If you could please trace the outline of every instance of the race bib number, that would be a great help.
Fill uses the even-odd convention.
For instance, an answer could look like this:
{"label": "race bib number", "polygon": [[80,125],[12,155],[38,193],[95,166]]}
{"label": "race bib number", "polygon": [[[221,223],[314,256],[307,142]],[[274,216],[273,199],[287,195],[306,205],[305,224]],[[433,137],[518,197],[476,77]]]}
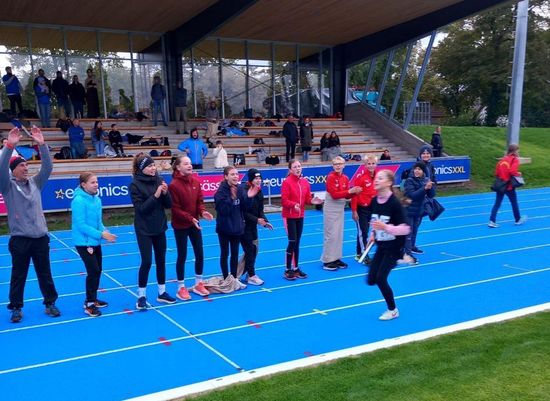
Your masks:
{"label": "race bib number", "polygon": [[[384,231],[380,230],[374,230],[375,236],[375,240],[378,241],[391,241],[396,239],[396,237]],[[371,217],[371,222],[378,220],[379,220],[387,224],[390,220],[389,216],[374,214]]]}

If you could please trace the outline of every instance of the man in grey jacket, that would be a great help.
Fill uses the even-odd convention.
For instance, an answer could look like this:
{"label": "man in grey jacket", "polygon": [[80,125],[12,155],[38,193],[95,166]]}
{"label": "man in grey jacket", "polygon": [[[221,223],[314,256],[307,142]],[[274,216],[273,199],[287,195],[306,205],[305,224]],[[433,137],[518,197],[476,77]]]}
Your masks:
{"label": "man in grey jacket", "polygon": [[53,317],[60,317],[60,312],[54,304],[58,297],[53,280],[50,266],[48,230],[43,212],[41,198],[41,191],[52,172],[53,166],[50,154],[40,129],[33,127],[31,133],[34,141],[38,143],[42,164],[41,168],[38,174],[30,178],[26,161],[20,156],[12,157],[12,151],[22,138],[18,128],[12,129],[9,133],[7,144],[4,150],[0,152],[0,192],[3,197],[7,208],[10,239],[8,247],[12,257],[12,271],[11,275],[8,308],[11,312],[11,321],[15,323],[20,322],[23,315],[21,310],[24,302],[24,289],[31,259],[33,263],[41,292],[44,299],[45,313]]}

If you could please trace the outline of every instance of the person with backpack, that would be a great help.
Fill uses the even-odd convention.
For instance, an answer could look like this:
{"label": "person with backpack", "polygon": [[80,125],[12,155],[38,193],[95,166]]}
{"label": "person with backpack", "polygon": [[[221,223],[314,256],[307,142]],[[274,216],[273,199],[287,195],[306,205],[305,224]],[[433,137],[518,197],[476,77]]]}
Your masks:
{"label": "person with backpack", "polygon": [[51,174],[53,166],[50,154],[42,133],[38,127],[32,127],[31,132],[32,139],[38,144],[42,163],[39,173],[29,179],[29,170],[26,160],[19,156],[13,157],[11,152],[19,143],[21,139],[19,128],[13,128],[9,133],[5,149],[0,152],[0,191],[6,206],[10,239],[7,247],[11,255],[11,272],[8,309],[11,313],[11,323],[19,323],[23,317],[22,309],[24,305],[24,291],[31,259],[33,263],[45,307],[45,313],[52,317],[59,317],[61,313],[55,304],[58,296],[53,280],[50,263],[50,239],[48,235],[48,230],[42,208],[41,193]]}
{"label": "person with backpack", "polygon": [[282,184],[281,189],[281,197],[282,215],[287,232],[288,242],[286,250],[286,268],[284,274],[284,278],[288,280],[303,279],[307,278],[307,274],[299,268],[299,260],[300,242],[304,226],[305,205],[319,205],[323,204],[323,200],[312,196],[310,184],[306,179],[302,177],[302,164],[297,160],[293,160],[288,163],[289,172]]}
{"label": "person with backpack", "polygon": [[75,192],[71,203],[72,219],[71,231],[73,243],[85,266],[87,274],[86,281],[86,296],[84,304],[84,313],[92,317],[98,317],[102,314],[99,309],[109,306],[107,302],[98,299],[97,295],[102,269],[102,250],[101,243],[103,239],[109,242],[115,242],[116,236],[108,231],[102,223],[102,203],[98,193],[99,186],[97,176],[91,172],[85,172],[79,175],[79,185]]}
{"label": "person with backpack", "polygon": [[202,234],[200,222],[201,217],[211,222],[214,216],[205,209],[200,183],[194,175],[191,160],[185,156],[179,156],[174,160],[172,167],[173,171],[172,180],[168,187],[172,200],[172,223],[177,249],[176,272],[178,285],[177,298],[184,301],[191,299],[189,292],[186,288],[184,278],[188,238],[191,242],[195,257],[195,284],[191,291],[200,296],[209,296],[209,291],[204,287],[203,280],[204,256]]}
{"label": "person with backpack", "polygon": [[[243,188],[238,185],[239,179],[239,171],[233,166],[224,167],[224,178],[220,184],[217,191],[214,196],[215,208],[217,213],[216,220],[216,232],[218,236],[221,251],[220,256],[220,267],[224,280],[231,274],[234,278],[237,278],[237,272],[239,252],[239,244],[241,244],[245,226],[244,214],[247,196]],[[228,257],[231,259],[228,266]]]}
{"label": "person with backpack", "polygon": [[313,138],[313,125],[310,117],[306,116],[302,124],[300,124],[300,140],[303,157],[303,161],[306,162],[309,160],[309,153],[311,150]]}
{"label": "person with backpack", "polygon": [[190,136],[187,140],[183,141],[178,145],[178,149],[183,152],[185,152],[192,162],[193,169],[203,169],[203,160],[208,154],[208,148],[206,144],[199,138],[198,130],[195,126],[190,132]]}
{"label": "person with backpack", "polygon": [[133,179],[130,185],[130,193],[135,212],[134,221],[134,229],[141,257],[141,262],[138,277],[138,299],[136,305],[137,310],[146,310],[148,306],[146,292],[149,273],[152,263],[152,253],[154,249],[158,289],[157,302],[172,304],[177,300],[169,295],[165,287],[166,278],[165,261],[167,244],[166,240],[167,220],[165,209],[172,208],[172,200],[166,183],[159,175],[154,161],[151,157],[144,154],[134,157],[133,166]]}
{"label": "person with backpack", "polygon": [[376,174],[374,183],[377,194],[372,201],[371,210],[372,214],[371,227],[371,241],[375,241],[377,247],[367,275],[367,282],[369,286],[377,285],[387,305],[387,309],[378,319],[385,321],[399,317],[399,311],[396,306],[393,291],[388,282],[388,278],[391,271],[396,265],[402,254],[402,249],[405,241],[405,237],[411,230],[406,223],[405,214],[400,202],[394,194],[392,189],[394,182],[394,174],[388,170],[381,170]]}
{"label": "person with backpack", "polygon": [[496,222],[497,214],[505,195],[507,196],[510,202],[512,209],[515,222],[515,225],[522,225],[527,220],[527,216],[522,217],[519,208],[515,187],[511,183],[512,176],[520,176],[522,175],[519,169],[520,162],[519,159],[519,146],[516,144],[510,144],[508,147],[507,153],[497,164],[495,170],[495,176],[507,183],[504,192],[496,191],[496,195],[495,202],[492,208],[488,227],[493,228],[500,227]]}
{"label": "person with backpack", "polygon": [[242,242],[244,253],[244,272],[246,275],[246,283],[253,285],[261,285],[265,282],[255,273],[255,263],[259,248],[258,229],[258,225],[271,230],[274,228],[269,222],[264,212],[264,200],[261,188],[262,182],[262,177],[259,170],[252,168],[247,171],[247,182],[242,184],[243,189],[246,193],[248,198],[245,207],[244,218],[245,216],[245,227]]}
{"label": "person with backpack", "polygon": [[406,219],[407,223],[410,228],[410,232],[406,237],[404,249],[404,261],[413,265],[418,264],[418,260],[411,254],[423,254],[424,252],[416,246],[416,239],[419,227],[421,225],[424,214],[424,206],[427,197],[432,198],[435,196],[435,192],[434,183],[425,175],[425,164],[421,162],[416,162],[411,169],[412,173],[405,181],[404,186],[404,196],[411,200],[406,209]]}

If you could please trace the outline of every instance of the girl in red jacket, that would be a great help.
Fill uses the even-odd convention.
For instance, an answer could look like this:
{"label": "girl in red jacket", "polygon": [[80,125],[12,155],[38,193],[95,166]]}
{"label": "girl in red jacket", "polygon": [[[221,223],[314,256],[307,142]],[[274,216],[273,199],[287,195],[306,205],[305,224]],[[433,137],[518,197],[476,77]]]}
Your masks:
{"label": "girl in red jacket", "polygon": [[[356,260],[359,260],[368,242],[368,235],[371,216],[370,205],[373,199],[376,195],[376,191],[374,184],[375,171],[377,166],[377,157],[373,155],[365,155],[363,158],[365,168],[364,172],[355,179],[355,185],[362,188],[362,192],[357,196],[351,199],[352,218],[357,224]],[[371,259],[367,256],[364,261],[365,264],[370,264]]]}
{"label": "girl in red jacket", "polygon": [[323,265],[323,269],[332,271],[349,266],[341,260],[342,256],[344,224],[344,211],[347,198],[349,199],[362,192],[362,188],[357,186],[350,188],[348,177],[342,173],[346,162],[342,157],[336,156],[332,161],[334,171],[330,172],[326,181],[326,194],[323,212],[324,238],[322,259]]}
{"label": "girl in red jacket", "polygon": [[[286,269],[283,277],[289,280],[294,280],[297,278],[305,278],[308,276],[298,267],[299,255],[299,244],[303,229],[304,222],[305,204],[312,204],[319,205],[324,202],[318,198],[312,198],[309,181],[301,177],[302,173],[302,167],[300,162],[292,159],[289,163],[289,174],[282,184],[281,193],[282,215],[287,232],[288,239],[288,243],[286,251]],[[294,259],[294,266],[292,269],[292,262]]]}
{"label": "girl in red jacket", "polygon": [[515,188],[509,183],[512,176],[521,176],[521,172],[518,171],[520,162],[518,157],[519,155],[519,146],[516,144],[509,144],[507,155],[498,162],[496,166],[495,175],[504,181],[509,182],[504,193],[496,191],[496,198],[491,213],[490,220],[488,224],[489,228],[497,228],[496,217],[505,194],[510,201],[516,225],[522,225],[527,219],[526,215],[522,218],[520,214]]}
{"label": "girl in red jacket", "polygon": [[206,297],[210,293],[204,286],[202,280],[204,261],[203,245],[200,222],[200,218],[212,221],[214,217],[204,208],[203,196],[199,181],[193,174],[193,168],[190,158],[185,156],[180,156],[173,162],[173,179],[168,187],[172,200],[172,221],[177,249],[176,271],[178,284],[177,298],[184,301],[191,299],[188,291],[185,286],[184,277],[184,270],[187,254],[187,241],[189,237],[195,256],[195,285],[192,290],[195,294]]}

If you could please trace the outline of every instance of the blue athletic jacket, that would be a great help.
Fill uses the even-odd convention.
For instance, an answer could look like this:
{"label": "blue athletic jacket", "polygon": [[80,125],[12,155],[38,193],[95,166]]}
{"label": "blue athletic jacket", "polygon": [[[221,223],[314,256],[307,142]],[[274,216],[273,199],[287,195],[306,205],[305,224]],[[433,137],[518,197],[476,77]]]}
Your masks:
{"label": "blue athletic jacket", "polygon": [[217,213],[216,220],[216,232],[233,236],[239,236],[244,233],[245,225],[244,212],[245,214],[245,204],[247,196],[244,190],[241,186],[238,186],[236,199],[232,199],[230,187],[226,180],[223,180],[218,189],[214,197],[215,203],[215,208]]}
{"label": "blue athletic jacket", "polygon": [[91,195],[83,190],[80,186],[75,191],[74,197],[71,203],[72,215],[72,237],[74,246],[96,246],[101,244],[101,235],[105,228],[102,222],[102,202],[98,195]]}

